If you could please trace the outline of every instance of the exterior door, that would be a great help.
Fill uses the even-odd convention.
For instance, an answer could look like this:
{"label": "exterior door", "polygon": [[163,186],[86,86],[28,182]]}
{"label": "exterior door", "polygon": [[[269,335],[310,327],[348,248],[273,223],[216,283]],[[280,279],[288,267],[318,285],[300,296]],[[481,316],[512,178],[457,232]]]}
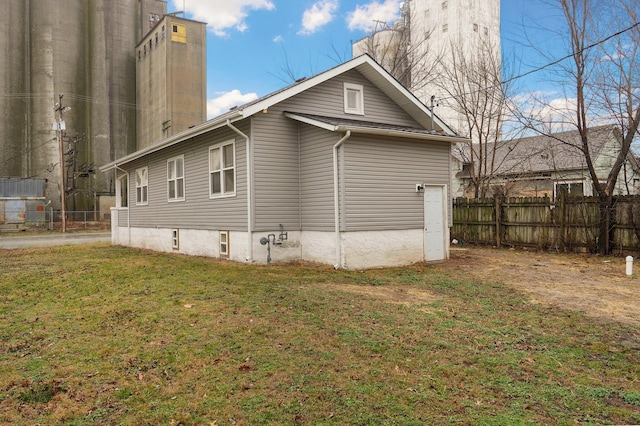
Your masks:
{"label": "exterior door", "polygon": [[424,251],[425,261],[434,261],[445,260],[447,257],[447,241],[448,235],[446,221],[447,214],[445,201],[446,197],[446,186],[433,185],[435,186],[425,185],[424,192]]}

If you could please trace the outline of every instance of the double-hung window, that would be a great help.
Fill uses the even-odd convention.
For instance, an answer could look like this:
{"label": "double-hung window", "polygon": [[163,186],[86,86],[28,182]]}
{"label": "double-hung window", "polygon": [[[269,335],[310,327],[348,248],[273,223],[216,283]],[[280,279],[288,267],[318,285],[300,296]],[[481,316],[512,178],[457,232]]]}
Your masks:
{"label": "double-hung window", "polygon": [[148,167],[144,167],[136,170],[136,205],[144,205],[148,204]]}
{"label": "double-hung window", "polygon": [[363,86],[361,85],[348,83],[344,82],[344,112],[348,114],[353,114],[364,115],[364,107]]}
{"label": "double-hung window", "polygon": [[235,156],[235,142],[229,141],[211,147],[209,151],[210,189],[210,197],[234,196],[236,189]]}
{"label": "double-hung window", "polygon": [[184,168],[184,156],[170,158],[167,163],[168,201],[183,201],[185,197]]}

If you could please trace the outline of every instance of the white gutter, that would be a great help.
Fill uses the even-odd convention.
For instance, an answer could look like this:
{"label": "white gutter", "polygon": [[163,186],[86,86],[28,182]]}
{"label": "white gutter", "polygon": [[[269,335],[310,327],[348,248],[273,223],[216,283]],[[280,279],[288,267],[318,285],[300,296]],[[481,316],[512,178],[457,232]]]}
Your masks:
{"label": "white gutter", "polygon": [[[128,245],[131,246],[131,232],[130,213],[130,209],[129,202],[130,204],[129,195],[129,173],[125,170],[121,168],[115,163],[114,164],[114,169],[119,170],[126,174],[127,176],[127,217],[128,239]],[[117,179],[117,174],[116,176],[116,181]]]}
{"label": "white gutter", "polygon": [[253,261],[253,246],[252,223],[253,214],[252,213],[252,177],[251,173],[252,169],[251,163],[252,161],[250,146],[250,138],[231,123],[229,119],[227,119],[225,124],[233,131],[246,140],[246,157],[247,191],[247,254],[246,261],[251,262]]}
{"label": "white gutter", "polygon": [[335,222],[336,256],[336,262],[333,268],[337,269],[341,267],[341,242],[340,233],[339,190],[338,152],[338,149],[351,137],[351,131],[347,130],[345,134],[333,147],[334,196],[334,218]]}

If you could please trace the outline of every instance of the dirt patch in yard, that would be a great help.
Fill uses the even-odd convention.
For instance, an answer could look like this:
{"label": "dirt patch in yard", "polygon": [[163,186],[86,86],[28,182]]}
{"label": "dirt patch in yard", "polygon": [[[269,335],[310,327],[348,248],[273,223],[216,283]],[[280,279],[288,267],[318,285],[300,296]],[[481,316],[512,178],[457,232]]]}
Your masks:
{"label": "dirt patch in yard", "polygon": [[497,249],[471,247],[460,249],[452,249],[450,261],[432,267],[450,276],[462,279],[509,284],[528,293],[534,303],[543,303],[582,311],[591,316],[640,325],[640,277],[640,262],[634,265],[634,276],[625,276],[625,258],[588,255],[573,255],[538,252],[516,249]]}

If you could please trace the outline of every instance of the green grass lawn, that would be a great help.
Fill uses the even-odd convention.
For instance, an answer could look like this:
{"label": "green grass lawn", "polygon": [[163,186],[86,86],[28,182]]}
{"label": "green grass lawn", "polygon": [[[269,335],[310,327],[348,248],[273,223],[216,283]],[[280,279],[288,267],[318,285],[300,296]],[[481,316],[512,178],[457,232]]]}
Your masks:
{"label": "green grass lawn", "polygon": [[[132,250],[103,244],[0,252],[0,424],[183,424],[187,425],[322,424],[418,425],[433,424],[515,425],[520,424],[640,424],[640,331],[637,327],[599,322],[580,313],[531,303],[527,296],[506,286],[443,276],[426,266],[366,271],[341,271],[310,265],[248,266],[214,260]],[[380,296],[380,291],[431,294],[429,303],[395,304]],[[339,289],[346,286],[376,290],[371,296]]]}

